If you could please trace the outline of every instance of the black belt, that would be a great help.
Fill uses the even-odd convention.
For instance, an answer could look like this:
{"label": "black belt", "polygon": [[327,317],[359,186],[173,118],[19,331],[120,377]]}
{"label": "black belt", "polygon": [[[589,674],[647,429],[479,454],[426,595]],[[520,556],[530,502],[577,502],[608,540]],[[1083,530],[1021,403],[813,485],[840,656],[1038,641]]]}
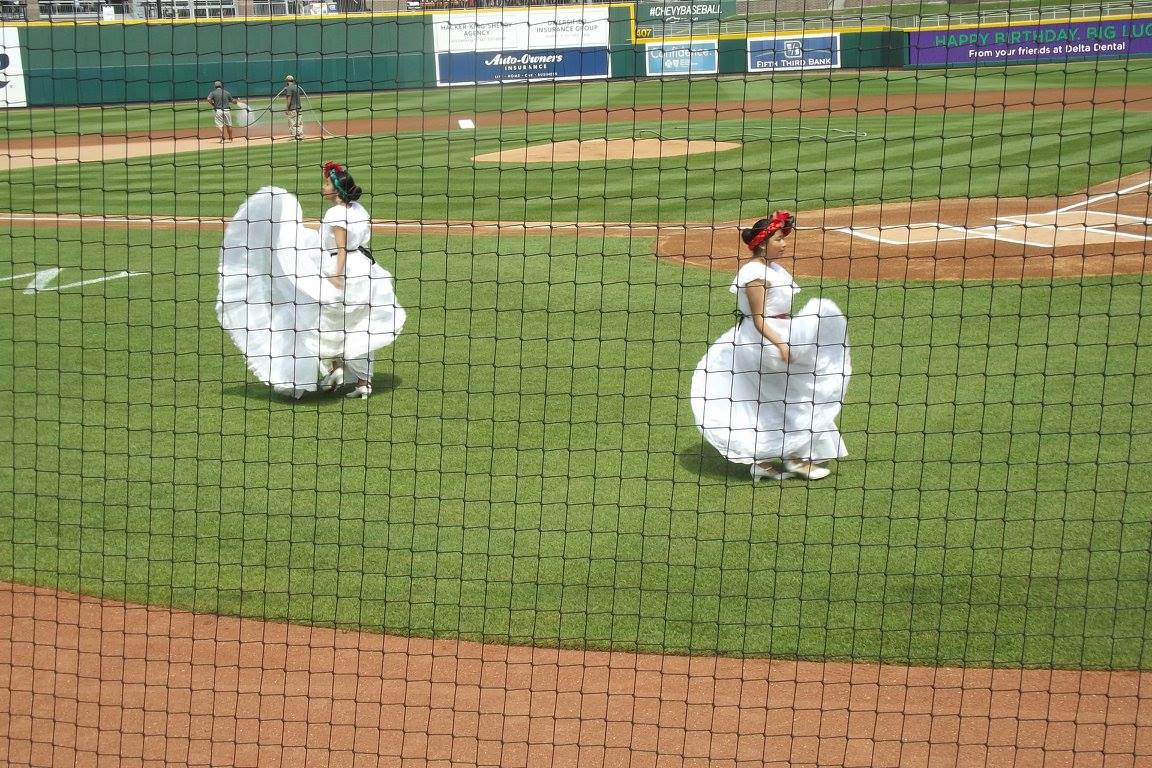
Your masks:
{"label": "black belt", "polygon": [[[738,323],[748,319],[751,319],[749,315],[737,311],[734,313],[738,318]],[[789,319],[791,316],[787,313],[769,316],[765,317],[769,319]]]}
{"label": "black belt", "polygon": [[[358,251],[362,253],[374,264],[376,264],[372,251],[366,246],[360,246],[359,248],[347,249],[351,251]],[[335,251],[330,252],[333,257],[338,256],[338,252]]]}

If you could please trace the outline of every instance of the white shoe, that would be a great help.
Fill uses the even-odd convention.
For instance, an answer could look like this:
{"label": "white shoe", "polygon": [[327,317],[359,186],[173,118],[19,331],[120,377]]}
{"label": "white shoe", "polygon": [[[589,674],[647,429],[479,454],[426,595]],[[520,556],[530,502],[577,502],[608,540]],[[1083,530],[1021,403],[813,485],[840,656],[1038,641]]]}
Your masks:
{"label": "white shoe", "polygon": [[780,470],[775,467],[764,467],[757,463],[752,463],[750,470],[751,476],[754,482],[761,480],[782,480],[792,477],[792,473]]}
{"label": "white shoe", "polygon": [[346,395],[347,398],[354,399],[366,399],[372,394],[372,388],[370,384],[358,384],[353,390]]}
{"label": "white shoe", "polygon": [[784,462],[784,468],[789,472],[809,480],[817,480],[825,478],[831,474],[831,470],[817,465],[810,462],[804,462],[793,460],[788,460]]}
{"label": "white shoe", "polygon": [[344,372],[342,366],[337,366],[319,382],[319,389],[323,391],[333,392],[343,384]]}

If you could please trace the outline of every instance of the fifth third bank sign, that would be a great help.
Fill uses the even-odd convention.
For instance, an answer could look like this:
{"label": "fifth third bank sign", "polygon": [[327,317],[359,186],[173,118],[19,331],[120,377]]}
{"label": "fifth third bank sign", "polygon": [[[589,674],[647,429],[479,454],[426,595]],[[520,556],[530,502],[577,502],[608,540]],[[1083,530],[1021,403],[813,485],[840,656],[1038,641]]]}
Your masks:
{"label": "fifth third bank sign", "polygon": [[817,35],[782,36],[767,38],[751,38],[747,40],[748,72],[785,71],[811,69],[837,69],[841,67],[839,33]]}

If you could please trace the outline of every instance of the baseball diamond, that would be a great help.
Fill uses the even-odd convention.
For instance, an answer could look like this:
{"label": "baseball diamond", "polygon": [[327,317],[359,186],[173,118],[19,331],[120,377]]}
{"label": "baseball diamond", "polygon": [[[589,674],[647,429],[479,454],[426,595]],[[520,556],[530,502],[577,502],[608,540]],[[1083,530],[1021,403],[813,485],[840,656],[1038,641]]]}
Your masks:
{"label": "baseball diamond", "polygon": [[[1152,57],[963,66],[855,66],[761,73],[748,70],[746,34],[715,40],[719,72],[660,77],[616,69],[626,48],[643,67],[644,42],[618,36],[616,10],[595,11],[612,71],[483,84],[483,66],[548,57],[573,67],[572,19],[552,19],[550,46],[429,50],[410,85],[359,93],[313,81],[308,50],[268,73],[268,94],[239,90],[265,74],[223,79],[252,117],[224,142],[203,99],[6,108],[0,155],[1,423],[9,436],[0,525],[0,762],[13,765],[924,766],[1143,765],[1152,760],[1150,602],[1152,465],[1149,260],[1152,256]],[[746,318],[738,275],[766,242],[800,294],[844,311],[845,390],[835,424],[845,455],[761,479],[704,440],[689,401],[696,362]],[[218,320],[223,270],[249,258],[252,297],[291,272],[301,293],[266,301],[300,307],[311,277],[345,289],[352,272],[307,272],[301,234],[315,230],[317,264],[347,263],[363,244],[365,276],[385,269],[408,319],[353,378],[361,399],[314,389],[288,397],[265,384]],[[268,21],[147,21],[197,36],[246,24],[310,25],[303,16]],[[413,10],[432,42],[455,37],[448,9]],[[304,94],[291,129],[277,90],[289,70]],[[340,67],[384,67],[387,56],[332,46]],[[23,60],[33,95],[51,69],[30,49]],[[784,391],[797,390],[802,343],[792,336]],[[237,222],[260,189],[275,217]],[[428,83],[449,53],[459,82]],[[388,77],[403,80],[410,39],[402,41]],[[349,197],[367,213],[352,244]],[[800,315],[762,305],[763,318],[791,324]],[[507,8],[525,19],[583,11]],[[219,60],[187,71],[211,87]],[[339,39],[343,15],[328,14],[324,40]],[[836,30],[897,40],[909,30]]]}

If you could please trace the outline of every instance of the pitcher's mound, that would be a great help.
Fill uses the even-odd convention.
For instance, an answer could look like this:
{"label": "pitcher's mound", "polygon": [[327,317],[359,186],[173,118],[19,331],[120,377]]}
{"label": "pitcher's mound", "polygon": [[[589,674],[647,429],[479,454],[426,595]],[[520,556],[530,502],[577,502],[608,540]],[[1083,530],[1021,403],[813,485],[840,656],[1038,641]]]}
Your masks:
{"label": "pitcher's mound", "polygon": [[520,163],[549,163],[618,160],[649,159],[696,154],[714,153],[739,148],[739,143],[705,140],[614,139],[597,139],[584,141],[574,140],[523,147],[479,155],[473,158],[477,162]]}

